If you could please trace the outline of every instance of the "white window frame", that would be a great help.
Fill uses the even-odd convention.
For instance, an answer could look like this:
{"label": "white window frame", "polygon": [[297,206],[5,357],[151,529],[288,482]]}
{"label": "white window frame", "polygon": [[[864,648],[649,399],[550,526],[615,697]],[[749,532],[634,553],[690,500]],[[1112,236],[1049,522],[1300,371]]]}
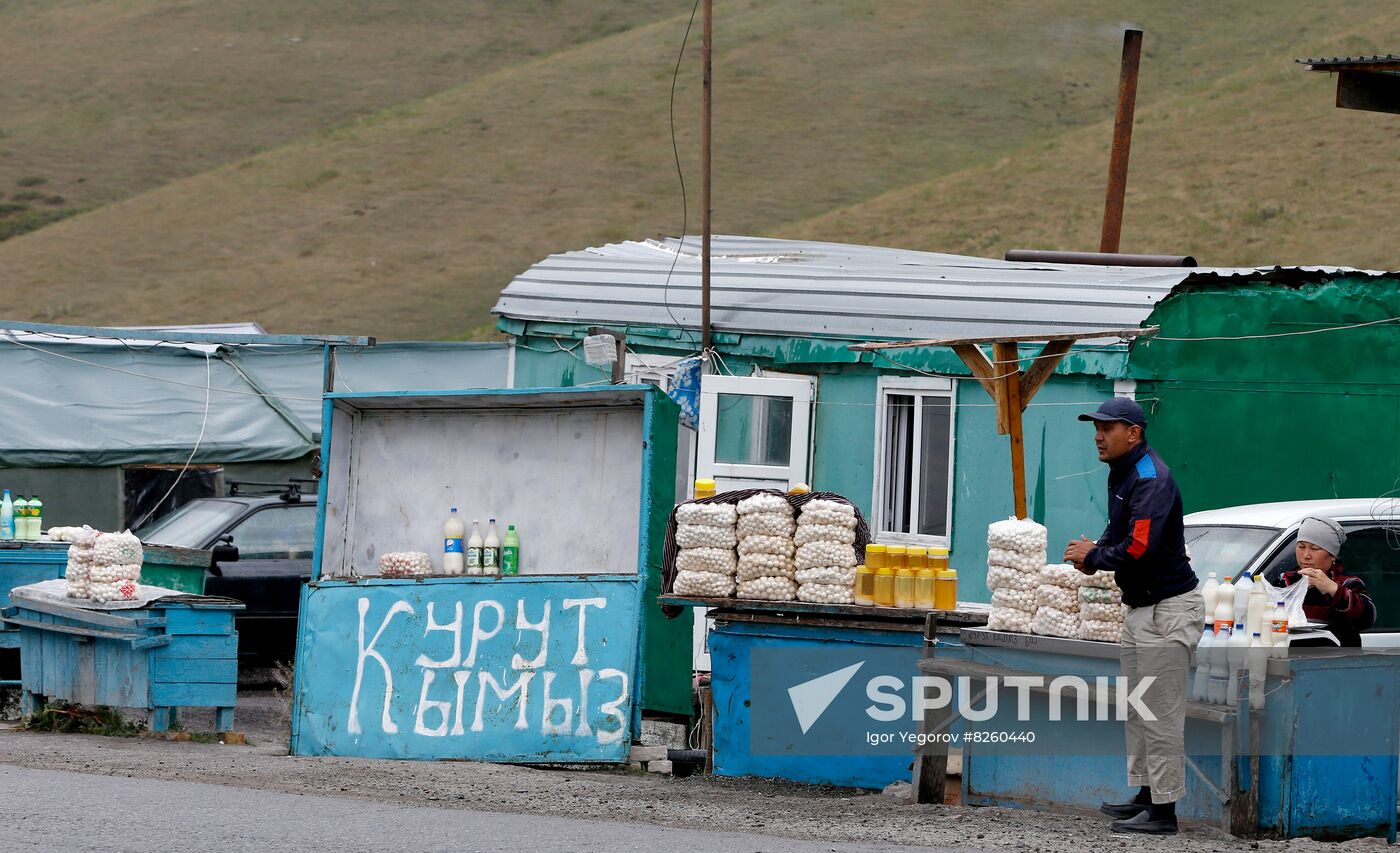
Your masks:
{"label": "white window frame", "polygon": [[[799,379],[706,375],[701,378],[701,413],[697,459],[697,475],[717,478],[785,482],[789,488],[799,482],[808,482],[812,438],[811,434],[814,385],[809,376]],[[799,454],[797,459],[780,466],[716,462],[715,455],[718,422],[717,399],[721,395],[790,397],[793,401],[790,452]],[[755,438],[763,433],[753,430]]]}
{"label": "white window frame", "polygon": [[[951,378],[883,376],[877,382],[876,405],[872,534],[881,541],[893,543],[943,547],[951,547],[954,511],[954,484],[956,476],[956,431],[958,411],[957,398],[957,381]],[[948,456],[949,462],[946,534],[941,536],[888,531],[885,527],[889,510],[884,501],[885,485],[888,399],[891,395],[947,397],[950,409]],[[922,462],[922,441],[913,442],[911,466],[911,517],[918,518],[917,496],[919,491]],[[921,436],[922,405],[914,405],[914,435]]]}

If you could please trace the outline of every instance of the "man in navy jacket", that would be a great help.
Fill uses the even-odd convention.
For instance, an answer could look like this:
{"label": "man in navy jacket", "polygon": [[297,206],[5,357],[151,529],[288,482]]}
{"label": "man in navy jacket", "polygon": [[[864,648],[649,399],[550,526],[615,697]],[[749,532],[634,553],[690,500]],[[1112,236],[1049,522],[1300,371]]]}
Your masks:
{"label": "man in navy jacket", "polygon": [[1167,466],[1145,441],[1146,417],[1136,401],[1113,397],[1094,413],[1079,415],[1079,420],[1093,422],[1099,458],[1110,465],[1108,484],[1108,525],[1097,543],[1084,538],[1068,543],[1063,558],[1085,574],[1112,571],[1127,608],[1120,651],[1122,673],[1131,692],[1140,679],[1154,678],[1140,696],[1156,720],[1145,720],[1130,709],[1125,723],[1129,785],[1139,786],[1138,794],[1126,803],[1104,803],[1100,810],[1116,819],[1111,824],[1113,831],[1169,834],[1178,831],[1174,803],[1183,796],[1185,783],[1184,724],[1190,662],[1204,620],[1204,602],[1184,547],[1183,500]]}

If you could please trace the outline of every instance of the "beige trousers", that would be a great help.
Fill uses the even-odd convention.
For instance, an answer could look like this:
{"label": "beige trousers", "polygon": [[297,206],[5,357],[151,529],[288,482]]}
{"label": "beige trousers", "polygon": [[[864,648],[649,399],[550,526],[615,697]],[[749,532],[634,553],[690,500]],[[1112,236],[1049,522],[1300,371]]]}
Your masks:
{"label": "beige trousers", "polygon": [[1199,589],[1148,606],[1129,609],[1126,615],[1121,644],[1121,671],[1129,691],[1133,690],[1139,678],[1155,675],[1155,681],[1142,693],[1142,703],[1157,719],[1144,720],[1129,707],[1125,723],[1128,782],[1130,786],[1150,786],[1153,804],[1174,803],[1184,795],[1185,781],[1184,726],[1190,664],[1193,651],[1200,639],[1204,615],[1204,601]]}

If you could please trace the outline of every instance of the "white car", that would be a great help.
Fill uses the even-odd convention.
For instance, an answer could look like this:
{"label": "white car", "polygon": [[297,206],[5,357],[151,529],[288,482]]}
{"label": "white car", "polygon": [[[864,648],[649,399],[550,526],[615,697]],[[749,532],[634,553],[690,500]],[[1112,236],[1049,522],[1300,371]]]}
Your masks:
{"label": "white car", "polygon": [[1303,519],[1312,516],[1331,518],[1341,524],[1348,534],[1339,557],[1347,573],[1362,578],[1377,608],[1377,621],[1374,627],[1361,635],[1364,648],[1400,648],[1400,498],[1298,501],[1247,505],[1192,513],[1185,517],[1185,540],[1190,551],[1193,568],[1203,581],[1213,570],[1222,581],[1225,576],[1261,575],[1273,583],[1283,572],[1296,568],[1294,549],[1297,530]]}

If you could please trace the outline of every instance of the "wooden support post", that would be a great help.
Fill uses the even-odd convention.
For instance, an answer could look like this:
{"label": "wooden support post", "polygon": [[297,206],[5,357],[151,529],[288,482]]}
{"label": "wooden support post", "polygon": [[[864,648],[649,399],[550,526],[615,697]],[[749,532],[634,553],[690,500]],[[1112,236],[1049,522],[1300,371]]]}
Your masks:
{"label": "wooden support post", "polygon": [[997,408],[999,425],[1004,422],[1007,434],[1011,437],[1011,457],[1013,484],[1014,506],[1016,517],[1023,519],[1028,518],[1024,457],[1024,443],[1022,431],[1022,374],[1019,368],[1019,357],[1017,344],[1013,342],[998,342],[993,345],[994,366],[998,369],[998,383]]}
{"label": "wooden support post", "polygon": [[1021,375],[1021,407],[1023,411],[1040,388],[1054,371],[1056,367],[1068,352],[1075,342],[1070,340],[1048,342],[1028,370]]}
{"label": "wooden support post", "polygon": [[[927,743],[916,748],[912,784],[915,803],[944,804],[946,795],[948,752],[949,746],[945,740],[939,738],[933,743]],[[933,731],[945,729],[951,724],[952,710],[950,705],[942,709],[934,717],[925,707],[919,722],[919,732],[926,740]],[[931,612],[926,617],[923,655],[925,660],[933,659],[936,654],[936,614]]]}

